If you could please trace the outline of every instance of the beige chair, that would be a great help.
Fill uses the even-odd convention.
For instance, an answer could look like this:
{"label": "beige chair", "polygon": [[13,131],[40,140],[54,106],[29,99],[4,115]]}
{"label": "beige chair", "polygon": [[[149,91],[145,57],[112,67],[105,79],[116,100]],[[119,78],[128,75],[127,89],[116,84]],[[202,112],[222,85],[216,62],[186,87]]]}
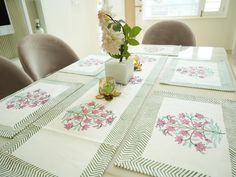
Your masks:
{"label": "beige chair", "polygon": [[157,23],[153,25],[145,32],[142,43],[145,44],[150,44],[169,45],[175,45],[192,46],[196,46],[196,42],[195,37],[193,33],[189,27],[185,24],[179,21],[171,20],[165,20],[167,21],[162,21]]}
{"label": "beige chair", "polygon": [[8,59],[4,57],[0,56],[0,99],[1,99],[23,88],[32,83],[32,81],[30,77],[22,70],[19,68],[13,63]]}
{"label": "beige chair", "polygon": [[72,49],[64,42],[60,39],[54,36],[46,34],[33,34],[29,35],[22,39],[18,45],[18,52],[20,61],[25,71],[33,80],[37,80],[44,77],[65,67],[77,61],[78,57]]}

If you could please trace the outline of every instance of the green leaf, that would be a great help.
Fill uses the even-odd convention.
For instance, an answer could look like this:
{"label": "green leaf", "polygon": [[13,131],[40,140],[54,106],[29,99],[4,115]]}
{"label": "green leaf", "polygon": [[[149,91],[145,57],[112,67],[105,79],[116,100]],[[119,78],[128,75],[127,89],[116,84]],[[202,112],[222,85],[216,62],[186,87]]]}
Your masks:
{"label": "green leaf", "polygon": [[127,23],[126,23],[123,28],[124,28],[124,32],[125,36],[126,36],[130,33],[131,29]]}
{"label": "green leaf", "polygon": [[113,55],[109,53],[110,56],[114,58],[119,59],[121,58],[121,55]]}
{"label": "green leaf", "polygon": [[121,19],[118,21],[121,23],[125,23],[125,21]]}
{"label": "green leaf", "polygon": [[111,94],[111,93],[113,90],[113,86],[109,83],[108,83],[104,86],[103,90],[107,95]]}
{"label": "green leaf", "polygon": [[132,38],[137,36],[140,32],[142,29],[138,26],[136,26],[132,28],[130,32],[130,37],[132,37]]}
{"label": "green leaf", "polygon": [[128,51],[128,45],[124,45],[123,47],[124,51]]}
{"label": "green leaf", "polygon": [[128,39],[128,42],[129,44],[134,46],[139,44],[139,42],[135,39]]}
{"label": "green leaf", "polygon": [[109,23],[107,27],[109,30],[113,24],[114,23]]}
{"label": "green leaf", "polygon": [[117,32],[120,31],[121,31],[121,25],[119,24],[113,24],[112,27],[113,30]]}
{"label": "green leaf", "polygon": [[127,59],[131,54],[127,51],[124,55],[125,58]]}

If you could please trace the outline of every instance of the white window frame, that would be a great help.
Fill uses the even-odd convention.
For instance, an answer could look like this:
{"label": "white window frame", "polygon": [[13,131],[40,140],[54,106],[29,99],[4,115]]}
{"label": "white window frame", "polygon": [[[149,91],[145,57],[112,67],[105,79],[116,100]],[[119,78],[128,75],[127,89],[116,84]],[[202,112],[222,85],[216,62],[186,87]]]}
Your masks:
{"label": "white window frame", "polygon": [[[217,11],[209,12],[204,12],[205,0],[198,0],[200,1],[199,4],[198,14],[195,16],[164,16],[148,17],[144,17],[143,16],[144,20],[149,20],[162,19],[166,19],[171,18],[171,19],[175,18],[179,19],[190,18],[219,18],[226,17],[228,9],[229,3],[230,0],[221,0],[221,5],[220,10],[216,12]],[[138,0],[140,1],[142,0]]]}
{"label": "white window frame", "polygon": [[[228,5],[230,0],[221,0],[221,3],[220,10],[216,12],[212,11],[214,12],[204,12],[204,7],[203,5],[202,15],[201,13],[202,17],[226,17],[228,9]],[[205,0],[201,0],[204,1],[204,5],[205,4]]]}

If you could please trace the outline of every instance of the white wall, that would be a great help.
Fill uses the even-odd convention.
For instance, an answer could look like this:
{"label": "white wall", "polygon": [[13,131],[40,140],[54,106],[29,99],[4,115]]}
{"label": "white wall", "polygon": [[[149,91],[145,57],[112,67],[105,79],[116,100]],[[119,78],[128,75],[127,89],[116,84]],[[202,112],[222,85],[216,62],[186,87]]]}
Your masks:
{"label": "white wall", "polygon": [[[97,1],[93,0],[57,0],[56,5],[54,0],[35,0],[37,1],[41,1],[43,6],[43,10],[46,21],[45,21],[47,28],[48,33],[56,35],[64,40],[77,52],[78,56],[82,57],[89,54],[98,52],[101,50],[98,31],[97,6]],[[228,16],[224,18],[208,18],[186,19],[181,20],[191,27],[196,36],[197,41],[197,45],[208,46],[223,47],[228,50],[232,49],[234,41],[236,34],[235,30],[236,22],[236,9],[235,11],[236,4],[236,0],[230,0]],[[113,7],[113,11],[117,16],[118,19],[125,19],[124,10],[125,12],[124,4],[124,0],[108,0],[109,4]],[[143,27],[143,31],[154,23],[158,21],[148,21],[147,25]],[[139,35],[139,39],[142,39],[142,35]]]}
{"label": "white wall", "polygon": [[124,1],[126,0],[109,0],[107,1],[110,7],[111,5],[112,7],[112,12],[116,15],[115,18],[117,19],[121,19],[125,20],[125,8]]}
{"label": "white wall", "polygon": [[45,23],[47,33],[55,35],[59,37],[68,43],[75,51],[79,57],[83,57],[89,54],[97,53],[101,50],[98,35],[98,29],[97,6],[97,1],[93,0],[57,0],[55,3],[55,0],[36,0],[41,2],[42,9],[43,15],[41,12],[41,21]]}

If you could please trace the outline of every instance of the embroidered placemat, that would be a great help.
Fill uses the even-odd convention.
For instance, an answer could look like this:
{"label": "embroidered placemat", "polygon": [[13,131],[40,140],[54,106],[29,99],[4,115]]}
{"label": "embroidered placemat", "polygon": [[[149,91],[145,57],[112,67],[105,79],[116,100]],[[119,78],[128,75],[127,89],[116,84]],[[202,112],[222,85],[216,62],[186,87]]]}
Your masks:
{"label": "embroidered placemat", "polygon": [[[235,143],[232,141],[236,132],[235,127],[235,112],[236,102],[225,100],[218,100],[163,92],[153,91],[148,97],[137,117],[138,121],[136,125],[131,129],[128,138],[125,140],[123,148],[115,163],[116,166],[128,169],[137,172],[153,176],[231,176],[236,173],[235,161],[236,163]],[[227,137],[231,145],[228,146]],[[228,124],[233,121],[234,125]],[[225,130],[224,121],[226,125]]]}
{"label": "embroidered placemat", "polygon": [[36,120],[44,113],[49,110],[54,106],[76,90],[80,88],[83,84],[75,84],[57,81],[43,79],[32,84],[5,98],[0,101],[0,136],[11,138],[16,134],[23,129],[28,125]]}
{"label": "embroidered placemat", "polygon": [[160,83],[165,84],[173,85],[190,87],[197,88],[201,88],[217,90],[228,91],[235,91],[235,80],[232,73],[231,69],[227,61],[204,61],[188,60],[172,59],[168,59],[167,65],[163,70],[163,72],[160,77]]}
{"label": "embroidered placemat", "polygon": [[142,44],[142,45],[135,46],[131,46],[129,49],[130,52],[136,54],[144,54],[159,55],[176,56],[178,56],[179,52],[181,48],[181,46],[175,45],[146,45]]}
{"label": "embroidered placemat", "polygon": [[82,58],[78,61],[66,67],[59,71],[63,72],[79,74],[84,75],[95,76],[100,73],[100,72],[104,70],[104,64],[106,61],[107,60],[111,58],[111,57],[107,55],[103,55],[102,54],[98,55],[90,55],[84,58]]}
{"label": "embroidered placemat", "polygon": [[[142,65],[142,72],[135,72],[134,76],[126,86],[118,85],[122,93],[119,97],[114,98],[110,103],[104,100],[96,100],[95,97],[98,92],[98,80],[94,80],[75,92],[69,97],[48,112],[39,120],[35,122],[26,130],[17,135],[12,142],[5,145],[0,151],[8,153],[1,153],[0,168],[4,169],[4,174],[9,175],[11,172],[24,175],[28,173],[32,175],[53,176],[53,175],[66,176],[101,176],[114,155],[115,151],[126,133],[128,128],[132,122],[147,95],[158,77],[160,71],[166,60],[162,57],[154,61],[150,61]],[[16,168],[11,168],[13,166]]]}

